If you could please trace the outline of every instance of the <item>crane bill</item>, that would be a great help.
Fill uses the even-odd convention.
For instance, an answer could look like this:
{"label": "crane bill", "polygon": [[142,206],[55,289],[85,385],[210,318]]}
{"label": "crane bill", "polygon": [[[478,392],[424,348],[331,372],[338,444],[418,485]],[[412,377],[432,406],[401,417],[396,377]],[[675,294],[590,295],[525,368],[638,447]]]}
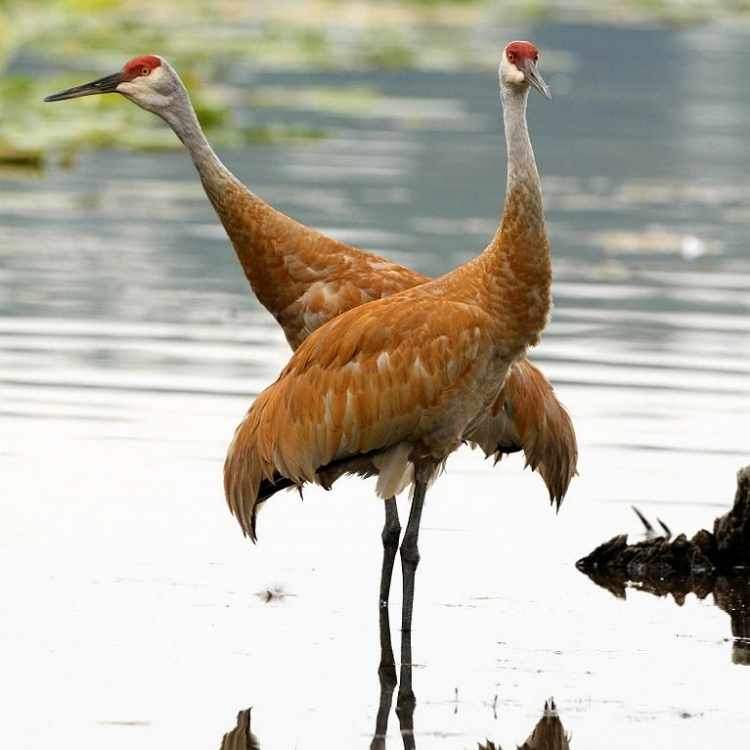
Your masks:
{"label": "crane bill", "polygon": [[551,99],[551,93],[549,87],[542,77],[537,68],[535,63],[532,60],[528,60],[524,66],[523,71],[527,82],[542,95],[547,99]]}
{"label": "crane bill", "polygon": [[79,85],[45,97],[44,102],[52,102],[92,95],[116,92],[118,86],[123,80],[123,75],[121,71],[116,73],[100,78],[85,84]]}

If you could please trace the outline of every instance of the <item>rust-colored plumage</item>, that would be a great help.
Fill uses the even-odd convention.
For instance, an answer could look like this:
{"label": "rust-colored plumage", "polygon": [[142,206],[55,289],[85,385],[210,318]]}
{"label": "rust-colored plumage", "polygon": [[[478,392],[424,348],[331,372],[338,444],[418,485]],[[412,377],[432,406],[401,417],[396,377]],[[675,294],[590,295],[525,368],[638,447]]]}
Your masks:
{"label": "rust-colored plumage", "polygon": [[[462,440],[471,438],[498,399],[499,390],[513,362],[520,358],[529,342],[536,340],[546,321],[549,304],[550,269],[546,238],[533,195],[531,213],[522,199],[509,195],[500,230],[482,255],[437,280],[348,311],[314,332],[297,350],[275,383],[258,397],[236,433],[225,464],[225,490],[230,507],[246,534],[255,539],[255,517],[259,503],[281,486],[316,481],[323,483],[329,467],[364,474],[379,474],[378,493],[385,499],[409,482],[409,466],[422,467],[427,481]],[[487,436],[477,436],[476,442],[489,445]],[[531,239],[536,253],[527,248]]]}
{"label": "rust-colored plumage", "polygon": [[[448,410],[478,412],[483,396],[474,390],[477,381],[487,377],[478,352],[490,344],[485,313],[464,303],[426,297],[419,288],[351,310],[319,329],[302,344],[274,384],[259,396],[235,436],[225,467],[226,494],[231,508],[246,533],[254,537],[254,519],[262,481],[274,483],[281,476],[297,485],[318,480],[318,472],[336,462],[351,460],[355,471],[368,459],[377,470],[357,473],[378,473],[394,459],[393,479],[378,489],[385,499],[399,490],[408,460],[415,457],[431,460],[436,466],[445,459],[445,434],[430,435],[431,424],[444,421]],[[461,432],[454,429],[447,453],[459,446]]]}
{"label": "rust-colored plumage", "polygon": [[[251,194],[243,187],[223,191],[212,199],[232,241],[247,278],[260,301],[280,323],[292,348],[296,349],[313,331],[342,313],[367,302],[391,296],[430,281],[429,277],[380,257],[332,239],[282,214]],[[513,365],[490,413],[471,441],[498,460],[504,454],[524,450],[527,465],[542,475],[552,499],[559,506],[576,471],[577,443],[571,420],[542,372],[524,357]],[[234,194],[236,190],[244,191],[244,197]]]}
{"label": "rust-colored plumage", "polygon": [[246,277],[258,299],[280,324],[292,349],[296,349],[314,330],[343,312],[370,301],[395,294],[430,279],[391,261],[330,238],[314,229],[300,223],[273,208],[238,182],[230,182],[217,187],[206,185],[206,190],[231,240]]}
{"label": "rust-colored plumage", "polygon": [[[506,59],[500,67],[508,148],[508,187],[502,220],[495,236],[481,255],[439,279],[346,311],[311,334],[299,347],[277,381],[259,396],[235,434],[225,465],[225,492],[230,507],[246,534],[255,539],[255,518],[259,504],[280,488],[314,481],[327,486],[341,473],[378,474],[377,494],[387,499],[413,480],[423,487],[462,441],[471,441],[497,457],[520,445],[528,449],[527,462],[542,472],[553,500],[560,500],[576,467],[575,439],[570,422],[545,379],[529,368],[518,369],[502,395],[500,390],[528,346],[536,344],[547,321],[550,305],[550,257],[543,216],[540,182],[526,128],[525,111],[528,86]],[[550,450],[549,435],[565,437],[563,450]],[[542,437],[549,407],[554,432]],[[289,264],[264,263],[261,274]],[[531,392],[528,403],[512,403]],[[323,259],[315,252],[316,274]],[[331,284],[331,268],[325,268],[327,284]]]}
{"label": "rust-colored plumage", "polygon": [[540,370],[527,359],[522,359],[514,365],[503,387],[487,415],[467,437],[470,443],[481,448],[487,456],[494,456],[496,463],[506,454],[523,450],[527,466],[541,475],[549,491],[550,501],[559,507],[576,472],[578,452],[574,427],[567,411],[557,398],[551,385]]}

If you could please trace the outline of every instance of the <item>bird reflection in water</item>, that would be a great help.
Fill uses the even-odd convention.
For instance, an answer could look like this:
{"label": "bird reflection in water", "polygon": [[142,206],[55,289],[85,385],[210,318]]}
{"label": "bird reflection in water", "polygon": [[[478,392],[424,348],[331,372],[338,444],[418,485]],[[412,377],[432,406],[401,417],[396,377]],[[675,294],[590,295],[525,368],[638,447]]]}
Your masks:
{"label": "bird reflection in water", "polygon": [[260,750],[260,745],[256,737],[251,731],[251,708],[239,711],[237,718],[237,724],[235,728],[224,735],[221,745],[220,750]]}
{"label": "bird reflection in water", "polygon": [[[381,661],[379,670],[380,694],[375,733],[370,745],[370,750],[385,750],[387,727],[397,680],[390,634],[388,610],[382,609],[380,619]],[[399,679],[400,684],[396,708],[404,749],[409,750],[416,747],[413,718],[416,702],[412,688],[411,635],[405,632],[402,642],[402,656],[409,656],[401,663]],[[517,750],[570,750],[570,739],[559,717],[554,699],[550,698],[545,704],[543,714],[524,743]],[[250,720],[251,708],[238,712],[236,728],[224,735],[220,750],[260,750],[260,743],[251,731]],[[488,740],[477,743],[479,750],[504,750],[501,746]]]}
{"label": "bird reflection in water", "polygon": [[[517,750],[570,750],[570,737],[566,732],[559,717],[554,700],[551,698],[545,702],[543,715],[534,728],[528,738]],[[250,729],[250,709],[238,712],[237,727],[224,735],[220,750],[260,750],[260,744]],[[407,717],[407,711],[399,713],[404,747],[415,747],[412,718],[413,713],[408,714],[408,721],[404,721]],[[390,708],[390,697],[386,699],[388,707],[384,716],[378,715],[379,728],[371,744],[370,748],[385,748],[385,731],[387,723],[387,715]],[[478,743],[478,750],[502,750],[501,746],[489,741]],[[381,710],[384,705],[384,695],[386,689],[381,679]],[[389,681],[391,697],[396,683]],[[404,734],[404,727],[408,727],[407,734]],[[382,734],[377,733],[382,729]]]}
{"label": "bird reflection in water", "polygon": [[[545,702],[543,715],[536,725],[526,741],[517,750],[570,750],[570,738],[563,726],[558,714],[554,699],[551,698]],[[479,743],[479,750],[503,750],[500,746],[489,741],[485,744]]]}
{"label": "bird reflection in water", "polygon": [[[378,672],[380,683],[380,697],[375,731],[369,750],[385,750],[388,719],[397,682],[395,664],[392,647],[388,611],[387,607],[380,607],[380,635],[381,659]],[[402,635],[401,650],[401,660],[396,708],[404,750],[411,750],[417,747],[414,729],[414,715],[416,701],[412,686],[411,633],[405,631]],[[545,703],[543,715],[519,750],[570,750],[570,740],[560,720],[554,700],[551,698]],[[479,750],[503,750],[499,745],[486,740],[486,744],[478,743]]]}
{"label": "bird reflection in water", "polygon": [[[388,601],[396,548],[398,544],[398,534],[388,533],[398,525],[397,519],[387,518],[383,536],[384,549],[381,576],[379,618],[380,662],[378,672],[380,691],[375,731],[370,744],[370,750],[385,750],[388,722],[397,685],[396,709],[404,750],[414,750],[416,746],[414,723],[416,700],[412,683],[412,650],[411,629],[401,631],[400,669],[397,675],[391,636]],[[545,704],[542,716],[524,743],[517,750],[570,750],[570,740],[559,717],[554,700],[550,698]],[[250,708],[238,714],[237,728],[225,735],[220,750],[259,750],[260,744],[250,730]],[[501,746],[485,739],[485,744],[477,743],[480,750],[502,750]]]}

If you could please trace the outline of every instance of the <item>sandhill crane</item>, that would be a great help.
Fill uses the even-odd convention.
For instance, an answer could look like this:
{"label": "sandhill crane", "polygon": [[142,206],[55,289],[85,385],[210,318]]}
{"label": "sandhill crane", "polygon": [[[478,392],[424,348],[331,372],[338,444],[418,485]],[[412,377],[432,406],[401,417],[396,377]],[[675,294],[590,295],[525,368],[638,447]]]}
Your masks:
{"label": "sandhill crane", "polygon": [[[296,349],[313,330],[345,311],[372,300],[382,298],[428,282],[428,277],[325,236],[278,212],[246,188],[219,160],[204,136],[180,78],[168,62],[155,54],[132,58],[118,73],[48,96],[46,102],[112,92],[116,92],[165,119],[189,151],[208,196],[227,231],[247,277],[260,302],[272,313],[281,325],[292,348]],[[542,475],[552,500],[559,506],[577,466],[576,436],[569,418],[543,374],[524,357],[512,365],[504,386],[486,410],[485,419],[465,436],[498,461],[504,454],[524,450],[527,464]],[[401,528],[393,497],[386,500],[386,521],[383,533],[385,552],[381,598],[387,590]],[[522,60],[529,48],[520,42],[507,53]],[[243,524],[244,531],[255,537],[254,517],[252,524]],[[546,85],[531,81],[546,95]]]}
{"label": "sandhill crane", "polygon": [[531,85],[546,95],[547,89],[536,70],[537,49],[528,42],[513,42],[504,50],[499,69],[507,147],[508,171],[505,205],[501,223],[493,239],[479,256],[438,279],[342,313],[311,334],[297,349],[275,383],[259,395],[236,431],[225,462],[225,495],[244,532],[254,538],[257,507],[280,489],[314,482],[328,488],[340,475],[378,476],[376,493],[386,500],[409,485],[414,485],[411,510],[400,551],[404,581],[402,632],[411,631],[415,573],[419,560],[418,537],[425,492],[449,455],[476,432],[514,361],[539,340],[551,307],[551,263],[543,213],[541,186],[526,124],[526,103]]}
{"label": "sandhill crane", "polygon": [[238,711],[236,727],[224,735],[221,744],[220,750],[260,750],[260,745],[258,740],[251,730],[251,708]]}
{"label": "sandhill crane", "polygon": [[[204,137],[186,90],[177,73],[165,59],[154,54],[133,58],[117,73],[46,97],[48,102],[116,91],[166,121],[189,151],[206,192],[230,238],[245,273],[257,297],[281,325],[293,350],[314,330],[345,311],[372,300],[385,297],[430,281],[426,276],[323,235],[276,210],[246,188],[221,162]],[[523,449],[527,465],[540,473],[547,486],[551,500],[559,505],[576,470],[577,448],[574,429],[568,415],[544,375],[524,357],[514,364],[481,426],[470,435],[472,442],[497,461],[504,455]],[[386,523],[382,537],[390,554],[395,555],[400,527],[393,499],[386,500]]]}

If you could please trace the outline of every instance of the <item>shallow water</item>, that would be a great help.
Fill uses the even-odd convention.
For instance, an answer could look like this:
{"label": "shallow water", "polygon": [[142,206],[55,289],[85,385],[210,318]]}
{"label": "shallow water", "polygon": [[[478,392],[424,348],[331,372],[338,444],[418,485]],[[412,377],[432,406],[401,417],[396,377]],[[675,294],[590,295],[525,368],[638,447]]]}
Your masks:
{"label": "shallow water", "polygon": [[[343,480],[331,494],[314,489],[273,499],[259,521],[259,546],[244,541],[223,502],[220,477],[226,445],[252,397],[272,379],[289,354],[280,332],[252,296],[184,154],[109,153],[88,154],[70,171],[0,175],[1,508],[0,567],[5,570],[0,625],[6,715],[0,734],[10,746],[218,747],[239,711],[253,705],[252,728],[264,748],[367,746],[379,704],[377,592],[382,514],[369,483]],[[574,417],[581,449],[580,472],[558,517],[549,510],[542,481],[514,457],[495,468],[467,450],[457,454],[429,496],[424,518],[413,637],[416,746],[467,749],[486,737],[512,748],[526,738],[551,694],[576,748],[704,747],[742,742],[750,729],[745,697],[750,672],[737,661],[728,614],[690,595],[683,606],[636,590],[620,601],[576,571],[574,561],[617,532],[641,533],[630,503],[688,533],[710,524],[732,501],[735,469],[748,462],[750,257],[746,248],[750,215],[750,101],[746,98],[747,39],[723,30],[680,33],[565,27],[498,30],[498,37],[531,36],[545,49],[571,52],[572,66],[548,74],[555,100],[532,99],[529,119],[544,181],[555,264],[555,313],[542,345],[534,354]],[[231,168],[273,205],[336,236],[436,275],[480,250],[494,226],[505,174],[495,81],[491,73],[306,74],[256,74],[248,87],[375,87],[389,102],[370,117],[293,110],[248,114],[328,127],[335,137],[307,146],[259,147],[223,154]],[[59,117],[75,122],[76,103],[65,103]],[[401,587],[395,579],[392,612],[396,622]],[[391,746],[400,746],[396,717],[391,716]]]}

